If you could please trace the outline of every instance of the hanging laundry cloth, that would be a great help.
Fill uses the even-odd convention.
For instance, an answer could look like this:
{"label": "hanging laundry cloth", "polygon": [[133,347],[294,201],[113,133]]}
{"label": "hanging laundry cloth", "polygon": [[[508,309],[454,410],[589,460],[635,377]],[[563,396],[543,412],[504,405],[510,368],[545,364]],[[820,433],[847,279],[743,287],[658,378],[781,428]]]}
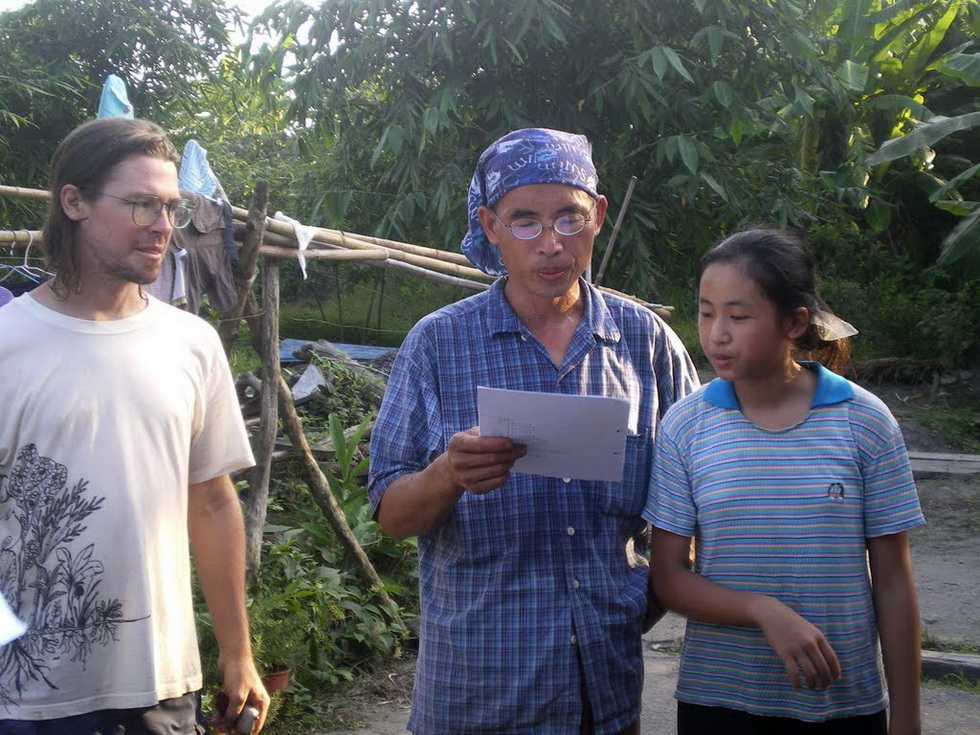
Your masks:
{"label": "hanging laundry cloth", "polygon": [[183,152],[178,174],[178,184],[181,189],[208,197],[225,205],[224,214],[225,218],[224,243],[227,253],[233,264],[237,264],[239,255],[234,236],[232,208],[221,185],[209,164],[206,150],[195,140],[191,139],[186,144]]}
{"label": "hanging laundry cloth", "polygon": [[281,211],[277,211],[273,219],[285,222],[292,225],[298,245],[297,256],[304,280],[307,278],[305,252],[313,238],[315,234],[316,229],[302,224],[298,221],[285,215]]}
{"label": "hanging laundry cloth", "polygon": [[[184,273],[186,292],[186,311],[198,314],[202,299],[206,295],[211,306],[219,312],[228,312],[237,305],[237,290],[235,286],[232,263],[224,243],[226,220],[224,209],[228,204],[188,191],[181,191],[182,195],[197,202],[189,225],[173,232],[171,242],[178,265],[182,250],[186,255]],[[174,296],[180,287],[180,268],[176,266],[174,274]]]}
{"label": "hanging laundry cloth", "polygon": [[186,293],[186,265],[187,251],[178,249],[171,243],[166,251],[160,273],[155,281],[143,286],[144,292],[166,303],[183,308],[187,304]]}
{"label": "hanging laundry cloth", "polygon": [[129,101],[125,84],[122,79],[111,73],[106,79],[102,89],[97,116],[100,118],[122,117],[130,119],[134,118],[133,108]]}
{"label": "hanging laundry cloth", "polygon": [[178,174],[178,184],[181,189],[207,196],[213,196],[220,185],[207,160],[207,151],[198,144],[196,140],[191,139],[185,145],[183,152]]}

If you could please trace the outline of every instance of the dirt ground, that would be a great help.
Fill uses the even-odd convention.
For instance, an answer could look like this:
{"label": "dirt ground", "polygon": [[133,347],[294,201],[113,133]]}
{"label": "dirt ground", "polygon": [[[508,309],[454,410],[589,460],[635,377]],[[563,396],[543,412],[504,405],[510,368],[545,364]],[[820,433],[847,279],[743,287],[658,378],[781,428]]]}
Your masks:
{"label": "dirt ground", "polygon": [[[923,630],[927,637],[946,642],[966,642],[980,647],[980,475],[917,473],[916,480],[926,524],[909,535]],[[929,407],[932,397],[920,387],[900,385],[868,386],[887,403],[902,427],[907,447],[912,451],[957,453],[963,451],[939,434],[908,418],[909,407]],[[977,408],[980,420],[980,406],[974,380],[971,387],[961,386],[958,394]]]}
{"label": "dirt ground", "polygon": [[[927,524],[910,535],[912,560],[918,593],[923,631],[931,643],[966,643],[980,647],[980,475],[916,474],[917,485]],[[316,735],[393,735],[405,732],[415,659],[409,654],[358,685],[346,696],[340,698],[333,713],[333,729]],[[676,674],[676,656],[668,652],[683,631],[683,619],[669,615],[647,635],[647,670],[642,727],[644,733],[673,733],[673,678]],[[956,453],[963,451],[938,433],[910,419],[911,407],[927,407],[936,399],[935,392],[916,385],[881,383],[866,386],[885,401],[901,424],[907,447],[912,451]],[[976,735],[980,730],[980,695],[940,686],[923,687],[924,735]],[[980,392],[976,381],[952,387],[980,410]]]}

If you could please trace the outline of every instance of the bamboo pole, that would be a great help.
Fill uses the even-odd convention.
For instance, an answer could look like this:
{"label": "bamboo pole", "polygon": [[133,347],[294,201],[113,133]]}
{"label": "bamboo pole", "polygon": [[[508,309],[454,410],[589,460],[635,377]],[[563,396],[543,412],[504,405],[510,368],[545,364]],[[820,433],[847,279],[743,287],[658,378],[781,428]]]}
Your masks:
{"label": "bamboo pole", "polygon": [[[308,260],[331,260],[366,261],[387,260],[389,256],[388,252],[383,250],[373,250],[355,251],[340,249],[308,249],[304,253],[304,257]],[[278,259],[288,259],[297,257],[297,249],[271,245],[263,245],[260,249],[260,255],[267,257],[272,257]]]}
{"label": "bamboo pole", "polygon": [[31,189],[27,188],[8,186],[0,186],[0,195],[44,201],[50,200],[50,193],[46,190]]}
{"label": "bamboo pole", "polygon": [[636,176],[632,175],[626,192],[623,203],[620,209],[597,274],[594,280],[594,284],[597,288],[600,286],[613,250],[627,208],[630,202],[637,180]]}
{"label": "bamboo pole", "polygon": [[246,564],[250,574],[257,578],[260,572],[262,543],[267,514],[272,462],[278,431],[278,383],[280,379],[279,345],[280,341],[279,260],[275,258],[262,258],[263,281],[262,296],[264,309],[262,319],[262,376],[263,388],[260,400],[260,428],[257,436],[256,461],[245,502],[244,514],[246,537]]}
{"label": "bamboo pole", "polygon": [[0,243],[12,245],[29,244],[38,244],[43,240],[41,230],[23,230],[0,230]]}
{"label": "bamboo pole", "polygon": [[[305,252],[307,258],[322,256],[311,256],[312,253],[323,252],[352,253],[343,260],[364,261],[371,265],[391,270],[404,272],[447,285],[479,291],[488,289],[490,284],[462,278],[390,258],[390,251],[376,248],[361,250],[348,250],[340,246],[313,240]],[[298,245],[294,235],[284,235],[266,230],[263,241],[271,243],[282,250],[282,257],[295,258]],[[235,222],[235,237],[240,239],[244,232],[244,224]],[[326,259],[337,259],[341,256],[331,256]],[[383,259],[378,253],[384,253]]]}
{"label": "bamboo pole", "polygon": [[385,269],[401,271],[447,285],[456,286],[473,290],[488,290],[491,284],[478,282],[438,272],[396,260],[388,259],[383,261],[372,262],[372,264]]}
{"label": "bamboo pole", "polygon": [[[425,248],[428,254],[420,255],[401,249],[385,246],[362,236],[355,237],[343,232],[321,228],[312,228],[315,232],[311,245],[318,242],[353,249],[385,249],[389,254],[389,258],[447,273],[459,277],[486,279],[492,279],[492,277],[469,265],[463,265],[432,255],[435,251]],[[295,239],[293,226],[288,223],[272,219],[267,219],[265,228],[274,233]]]}
{"label": "bamboo pole", "polygon": [[[470,265],[470,261],[461,253],[436,249],[398,241],[326,228],[315,228],[325,235],[342,240],[346,238],[375,246],[399,250],[409,253],[430,257],[465,266]],[[246,210],[232,207],[233,215],[240,220],[244,220],[247,214]],[[285,225],[288,230],[288,234],[292,235],[292,230],[288,223],[279,220],[271,219],[277,225]],[[274,231],[278,231],[282,228],[274,227]],[[281,230],[286,234],[286,230]]]}

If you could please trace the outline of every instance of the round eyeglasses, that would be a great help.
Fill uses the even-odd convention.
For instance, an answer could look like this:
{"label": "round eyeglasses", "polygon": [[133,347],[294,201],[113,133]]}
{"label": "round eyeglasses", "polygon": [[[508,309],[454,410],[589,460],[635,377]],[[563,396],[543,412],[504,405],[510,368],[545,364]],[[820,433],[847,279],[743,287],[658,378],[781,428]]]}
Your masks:
{"label": "round eyeglasses", "polygon": [[176,229],[181,229],[189,223],[193,212],[196,207],[196,202],[186,199],[179,198],[166,202],[154,196],[142,196],[132,200],[116,196],[103,191],[95,191],[94,193],[124,202],[132,207],[132,221],[139,226],[151,226],[159,217],[161,210],[166,209],[168,221]]}
{"label": "round eyeglasses", "polygon": [[517,238],[523,240],[532,240],[536,238],[546,229],[553,229],[557,234],[570,237],[581,233],[588,222],[592,219],[591,215],[598,201],[594,201],[593,205],[588,214],[574,213],[560,216],[547,226],[538,220],[532,218],[520,217],[508,224],[504,223],[491,208],[490,212],[493,216],[503,227],[507,229]]}

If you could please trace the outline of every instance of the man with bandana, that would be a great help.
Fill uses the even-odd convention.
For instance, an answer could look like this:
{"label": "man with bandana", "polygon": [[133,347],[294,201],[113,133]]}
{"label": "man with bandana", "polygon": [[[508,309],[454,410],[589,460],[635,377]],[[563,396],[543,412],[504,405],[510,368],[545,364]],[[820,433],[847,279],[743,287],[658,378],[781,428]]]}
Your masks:
{"label": "man with bandana", "polygon": [[[635,303],[600,292],[583,278],[607,210],[585,136],[547,129],[523,129],[500,138],[481,155],[469,189],[469,228],[461,249],[476,266],[499,278],[489,290],[429,314],[412,329],[400,350],[372,436],[369,496],[382,529],[395,538],[418,537],[421,610],[420,645],[409,730],[418,735],[482,733],[633,735],[638,734],[643,671],[641,636],[648,595],[647,572],[640,535],[656,424],[669,406],[697,386],[697,374],[681,341],[655,313]],[[525,449],[505,437],[480,435],[477,408],[477,386],[540,392],[617,397],[631,403],[623,481],[586,481],[536,476],[510,470]]]}

